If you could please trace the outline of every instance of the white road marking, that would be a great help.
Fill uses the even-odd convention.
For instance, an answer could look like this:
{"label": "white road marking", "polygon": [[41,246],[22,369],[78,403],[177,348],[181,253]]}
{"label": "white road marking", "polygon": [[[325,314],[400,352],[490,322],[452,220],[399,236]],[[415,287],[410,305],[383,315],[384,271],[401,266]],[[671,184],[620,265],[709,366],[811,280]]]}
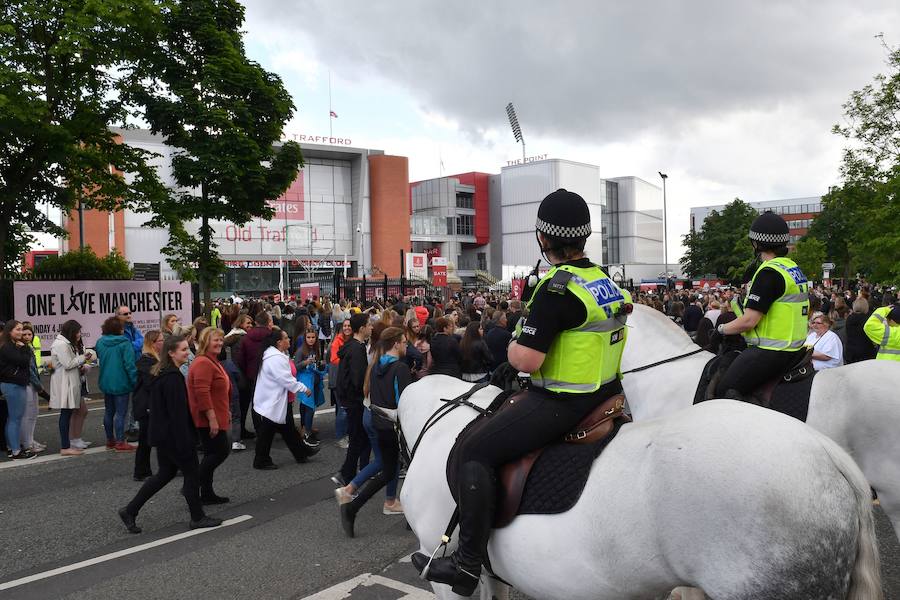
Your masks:
{"label": "white road marking", "polygon": [[86,560],[0,584],[0,591],[17,587],[105,562],[184,539],[240,523],[254,518],[250,515],[242,515],[237,517],[224,521],[220,527],[196,529],[185,532],[122,550]]}
{"label": "white road marking", "polygon": [[[37,418],[58,417],[59,416],[59,412],[49,412],[51,413],[39,414]],[[103,410],[106,408],[101,406],[102,407],[90,408],[89,407],[88,412]]]}
{"label": "white road marking", "polygon": [[434,596],[431,592],[381,576],[368,573],[364,573],[354,578],[336,585],[304,598],[301,600],[342,600],[349,597],[353,590],[361,586],[369,587],[377,584],[406,594],[397,600],[433,600]]}
{"label": "white road marking", "polygon": [[[11,460],[0,464],[0,469],[6,469],[46,463],[66,459],[70,459],[80,458],[77,456],[65,456],[57,453],[55,454],[52,453],[47,455],[36,457],[38,458],[23,460]],[[106,452],[105,445],[86,449],[82,456]]]}

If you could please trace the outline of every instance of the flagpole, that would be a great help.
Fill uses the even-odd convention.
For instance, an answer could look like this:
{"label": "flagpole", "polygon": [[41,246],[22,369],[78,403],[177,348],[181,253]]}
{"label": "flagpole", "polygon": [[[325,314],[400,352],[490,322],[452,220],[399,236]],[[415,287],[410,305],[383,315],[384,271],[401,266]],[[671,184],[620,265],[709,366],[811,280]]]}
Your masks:
{"label": "flagpole", "polygon": [[332,97],[331,84],[331,73],[330,68],[328,73],[329,93],[329,138],[333,137],[333,133],[332,129],[333,125]]}

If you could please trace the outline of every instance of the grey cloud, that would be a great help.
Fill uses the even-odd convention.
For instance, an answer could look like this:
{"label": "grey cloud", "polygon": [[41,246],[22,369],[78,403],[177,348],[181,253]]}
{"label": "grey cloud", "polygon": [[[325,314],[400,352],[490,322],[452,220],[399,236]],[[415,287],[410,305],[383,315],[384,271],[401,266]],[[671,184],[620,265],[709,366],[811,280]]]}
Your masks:
{"label": "grey cloud", "polygon": [[349,79],[375,75],[408,89],[424,108],[452,117],[469,131],[505,124],[504,105],[511,100],[516,104],[525,134],[605,142],[637,131],[686,134],[697,119],[712,119],[738,110],[770,110],[782,103],[802,103],[810,112],[833,117],[851,90],[864,85],[883,64],[875,33],[900,30],[900,9],[894,0],[871,0],[851,4],[840,0],[805,0],[790,2],[724,2],[717,0],[655,2],[522,0],[518,1],[351,0],[246,0],[250,28],[263,27],[283,35],[301,33],[312,40],[319,59]]}

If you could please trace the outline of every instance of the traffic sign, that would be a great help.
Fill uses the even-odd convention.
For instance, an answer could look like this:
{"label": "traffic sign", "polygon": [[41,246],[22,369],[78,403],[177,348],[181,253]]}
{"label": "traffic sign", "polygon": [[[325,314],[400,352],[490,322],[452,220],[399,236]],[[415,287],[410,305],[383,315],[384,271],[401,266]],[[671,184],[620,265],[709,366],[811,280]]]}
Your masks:
{"label": "traffic sign", "polygon": [[134,272],[133,280],[140,281],[156,281],[160,280],[160,263],[134,263],[133,274]]}
{"label": "traffic sign", "polygon": [[830,262],[828,262],[822,264],[822,269],[825,270],[832,270],[835,268],[835,264]]}

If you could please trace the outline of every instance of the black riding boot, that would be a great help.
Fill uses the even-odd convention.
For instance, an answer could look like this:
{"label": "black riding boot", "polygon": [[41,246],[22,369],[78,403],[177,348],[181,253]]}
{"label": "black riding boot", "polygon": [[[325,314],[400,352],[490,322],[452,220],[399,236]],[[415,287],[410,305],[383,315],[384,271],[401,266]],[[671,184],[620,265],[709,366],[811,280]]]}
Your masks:
{"label": "black riding boot", "polygon": [[[426,578],[431,581],[450,585],[454,593],[463,596],[471,596],[474,592],[479,580],[482,565],[487,553],[487,547],[494,515],[496,492],[496,485],[492,473],[482,464],[475,462],[466,462],[461,469],[459,483],[459,493],[460,525],[458,549],[450,556],[437,558],[431,561]],[[413,563],[421,572],[430,558],[417,552],[413,557]]]}

